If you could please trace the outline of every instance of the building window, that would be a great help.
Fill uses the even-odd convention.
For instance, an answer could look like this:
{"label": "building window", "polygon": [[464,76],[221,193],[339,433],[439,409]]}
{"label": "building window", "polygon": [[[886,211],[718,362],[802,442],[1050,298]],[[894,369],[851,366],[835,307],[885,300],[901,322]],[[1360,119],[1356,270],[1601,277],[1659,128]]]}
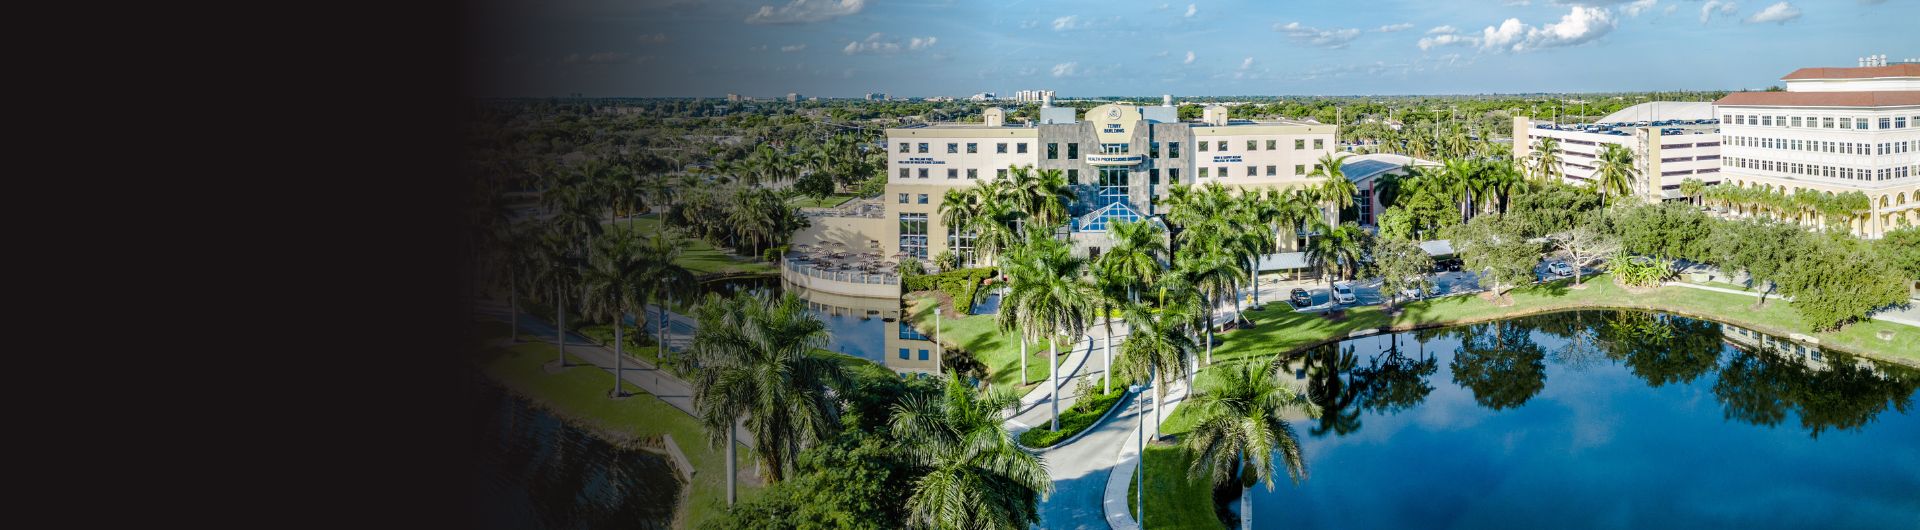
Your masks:
{"label": "building window", "polygon": [[1222,140],[1217,142],[1217,150],[1220,152],[1228,152],[1228,141]]}
{"label": "building window", "polygon": [[899,168],[899,179],[908,179],[910,176],[910,172],[909,168]]}
{"label": "building window", "polygon": [[1258,176],[1258,167],[1250,165],[1245,167],[1246,171],[1246,176],[1252,177],[1253,176]]}
{"label": "building window", "polygon": [[910,357],[910,350],[906,348],[901,348],[899,351],[899,358],[902,360],[908,360]]}
{"label": "building window", "polygon": [[1067,146],[1068,150],[1068,154],[1067,158],[1070,160],[1075,160],[1079,158],[1079,154],[1078,143],[1068,143]]}
{"label": "building window", "polygon": [[1802,118],[1798,116],[1790,117],[1790,127],[1800,127],[1802,124]]}
{"label": "building window", "polygon": [[1198,146],[1197,151],[1202,152],[1208,152],[1210,142],[1203,141],[1197,142]]}
{"label": "building window", "polygon": [[1216,173],[1217,177],[1224,178],[1228,177],[1229,173],[1226,167],[1223,166],[1216,168]]}
{"label": "building window", "polygon": [[1305,174],[1304,165],[1296,164],[1294,167],[1294,176],[1300,176]]}
{"label": "building window", "polygon": [[1004,179],[1008,177],[1008,169],[1002,168],[997,170],[996,177],[1000,179]]}
{"label": "building window", "polygon": [[1126,154],[1130,152],[1130,144],[1124,143],[1106,143],[1099,146],[1102,154]]}
{"label": "building window", "polygon": [[958,168],[948,168],[947,171],[947,179],[958,179]]}
{"label": "building window", "polygon": [[1167,147],[1168,147],[1169,158],[1176,159],[1180,158],[1180,150],[1179,148],[1181,144],[1178,142],[1169,142]]}
{"label": "building window", "polygon": [[1067,169],[1067,175],[1068,183],[1071,185],[1078,185],[1078,173],[1077,169]]}
{"label": "building window", "polygon": [[1104,207],[1116,203],[1129,203],[1129,170],[1125,168],[1100,168],[1098,172],[1098,191],[1096,201],[1096,208]]}
{"label": "building window", "polygon": [[1024,143],[1018,143],[1017,146],[1017,153],[1022,154],[1028,153],[1028,144]]}
{"label": "building window", "polygon": [[1249,151],[1254,151],[1258,149],[1258,145],[1256,140],[1246,140],[1246,149]]}
{"label": "building window", "polygon": [[1047,145],[1046,158],[1050,160],[1058,159],[1058,151],[1059,143],[1048,143]]}
{"label": "building window", "polygon": [[1178,184],[1180,181],[1179,168],[1169,168],[1168,173],[1168,179],[1171,184]]}
{"label": "building window", "polygon": [[899,147],[899,153],[909,153],[910,149],[910,144],[902,142]]}
{"label": "building window", "polygon": [[929,350],[923,349],[918,350],[919,360],[925,361],[929,359]]}
{"label": "building window", "polygon": [[900,221],[900,237],[899,244],[901,251],[911,257],[919,259],[926,259],[927,255],[928,213],[900,213],[899,217]]}
{"label": "building window", "polygon": [[1883,130],[1891,128],[1892,119],[1888,117],[1882,117],[1878,119],[1878,128]]}
{"label": "building window", "polygon": [[1266,140],[1266,150],[1272,151],[1273,150],[1277,150],[1277,140],[1273,139]]}
{"label": "building window", "polygon": [[1318,150],[1324,149],[1324,139],[1313,139],[1313,149]]}
{"label": "building window", "polygon": [[950,154],[958,154],[958,143],[949,142],[951,143],[947,143],[946,152]]}
{"label": "building window", "polygon": [[1003,142],[1004,143],[998,143],[996,147],[996,154],[1004,154],[1008,153],[1008,144]]}
{"label": "building window", "polygon": [[899,193],[898,196],[898,202],[901,204],[907,204],[909,201],[909,194],[905,193]]}
{"label": "building window", "polygon": [[1155,158],[1160,158],[1160,142],[1149,142],[1149,153],[1150,157]]}
{"label": "building window", "polygon": [[1864,130],[1868,129],[1868,120],[1865,118],[1855,118],[1855,125],[1854,129],[1859,130]]}
{"label": "building window", "polygon": [[1156,168],[1156,169],[1149,169],[1150,182],[1150,186],[1156,186],[1160,184],[1160,170]]}
{"label": "building window", "polygon": [[977,154],[977,143],[966,143],[966,152],[969,154]]}
{"label": "building window", "polygon": [[923,193],[917,195],[917,204],[928,204],[929,200],[928,194]]}
{"label": "building window", "polygon": [[1296,139],[1294,143],[1294,150],[1305,150],[1305,139]]}
{"label": "building window", "polygon": [[1277,165],[1266,165],[1266,176],[1277,176]]}
{"label": "building window", "polygon": [[1199,170],[1198,178],[1209,178],[1209,168],[1205,167],[1201,167],[1197,169]]}
{"label": "building window", "polygon": [[929,143],[918,143],[917,149],[917,153],[924,154],[929,152]]}
{"label": "building window", "polygon": [[920,179],[927,179],[929,176],[929,169],[925,168],[919,168],[917,172],[917,177]]}
{"label": "building window", "polygon": [[965,230],[949,230],[947,238],[948,247],[961,257],[963,264],[971,266],[975,259],[974,250],[977,233],[970,229]]}
{"label": "building window", "polygon": [[970,168],[966,170],[967,179],[977,179],[977,168]]}

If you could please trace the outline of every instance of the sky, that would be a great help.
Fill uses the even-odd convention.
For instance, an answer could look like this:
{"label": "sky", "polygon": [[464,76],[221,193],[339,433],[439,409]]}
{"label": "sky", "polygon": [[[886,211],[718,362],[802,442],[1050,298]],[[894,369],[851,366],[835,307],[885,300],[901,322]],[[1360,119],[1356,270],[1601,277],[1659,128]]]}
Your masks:
{"label": "sky", "polygon": [[1062,97],[1132,96],[1371,95],[1758,89],[1799,67],[1855,65],[1860,56],[1920,57],[1920,0],[1293,0],[1287,1],[941,0],[475,0],[464,55],[469,91],[483,96],[714,97],[730,93],[762,97],[784,96],[857,97],[873,91],[900,97],[956,96],[1049,88]]}

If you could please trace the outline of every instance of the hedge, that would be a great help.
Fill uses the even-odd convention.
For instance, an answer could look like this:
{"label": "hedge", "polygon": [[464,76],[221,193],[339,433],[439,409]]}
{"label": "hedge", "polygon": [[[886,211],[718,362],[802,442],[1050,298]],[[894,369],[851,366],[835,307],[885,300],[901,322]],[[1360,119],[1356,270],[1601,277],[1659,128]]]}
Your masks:
{"label": "hedge", "polygon": [[1083,397],[1073,407],[1061,412],[1060,421],[1061,430],[1056,432],[1044,426],[1030,429],[1021,433],[1018,439],[1021,445],[1032,448],[1046,448],[1075,435],[1091,427],[1127,394],[1126,386],[1116,385],[1110,393]]}
{"label": "hedge", "polygon": [[995,276],[995,269],[988,267],[957,270],[928,275],[916,275],[906,279],[905,288],[907,292],[935,290],[943,292],[949,296],[962,314],[969,314],[984,280]]}

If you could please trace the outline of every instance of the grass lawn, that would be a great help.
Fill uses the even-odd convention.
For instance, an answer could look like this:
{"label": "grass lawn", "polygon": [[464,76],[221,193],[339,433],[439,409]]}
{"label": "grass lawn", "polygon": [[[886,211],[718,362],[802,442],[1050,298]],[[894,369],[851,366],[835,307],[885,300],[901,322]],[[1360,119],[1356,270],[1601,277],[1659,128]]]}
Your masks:
{"label": "grass lawn", "polygon": [[[1213,510],[1212,489],[1205,479],[1188,480],[1187,473],[1190,460],[1184,450],[1176,446],[1164,445],[1148,445],[1144,457],[1146,480],[1150,501],[1146,506],[1145,522],[1149,528],[1210,529],[1225,529]],[[1139,482],[1130,480],[1128,494],[1128,508],[1133,511],[1137,505]]]}
{"label": "grass lawn", "polygon": [[793,206],[801,208],[831,208],[839,206],[844,203],[855,198],[854,194],[835,194],[824,198],[818,199],[805,196],[796,196],[790,202]]}
{"label": "grass lawn", "polygon": [[[686,250],[677,263],[697,275],[726,274],[765,273],[769,274],[778,273],[777,265],[756,260],[734,256],[729,252],[714,247],[707,242],[698,238],[688,237]],[[659,221],[655,217],[648,215],[631,220],[632,228],[628,228],[630,222],[624,219],[609,225],[614,230],[635,232],[639,235],[650,236],[655,233]]]}
{"label": "grass lawn", "polygon": [[[615,443],[649,442],[669,433],[696,470],[692,484],[686,486],[678,528],[696,528],[704,521],[723,514],[725,510],[725,465],[723,448],[709,446],[704,428],[690,415],[629,384],[625,387],[634,396],[618,401],[606,397],[612,378],[606,370],[585,366],[576,366],[556,374],[547,374],[543,365],[557,357],[553,344],[528,342],[506,348],[488,347],[481,362],[483,371],[517,393],[544,405],[583,427],[614,439]],[[749,449],[743,443],[737,455],[741,469],[749,469],[753,461]],[[743,502],[758,494],[759,488],[744,482],[739,487],[739,497]],[[492,337],[504,337],[502,326]]]}
{"label": "grass lawn", "polygon": [[[1047,369],[1048,347],[1046,341],[1037,341],[1028,345],[1028,372],[1025,381],[1020,381],[1020,346],[1017,340],[998,328],[993,315],[954,316],[950,310],[942,314],[939,327],[941,342],[947,347],[966,352],[986,368],[988,383],[998,386],[1013,385],[1017,388],[1024,389],[1047,381]],[[936,298],[914,292],[906,296],[907,305],[906,316],[918,331],[930,337],[935,336],[935,325],[932,313]],[[1072,344],[1063,338],[1059,341],[1060,359],[1064,360]]]}

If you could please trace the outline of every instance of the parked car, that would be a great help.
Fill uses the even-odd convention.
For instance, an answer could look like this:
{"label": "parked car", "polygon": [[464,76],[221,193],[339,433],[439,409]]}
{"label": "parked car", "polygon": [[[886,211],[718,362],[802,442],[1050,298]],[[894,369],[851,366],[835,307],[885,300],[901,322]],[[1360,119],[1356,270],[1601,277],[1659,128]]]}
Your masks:
{"label": "parked car", "polygon": [[1574,275],[1574,270],[1572,266],[1565,262],[1560,262],[1556,261],[1548,264],[1547,269],[1551,274],[1561,277],[1568,277]]}
{"label": "parked car", "polygon": [[1335,284],[1333,288],[1333,298],[1336,303],[1343,304],[1351,304],[1356,302],[1357,300],[1350,286],[1343,284]]}
{"label": "parked car", "polygon": [[1289,300],[1291,304],[1298,308],[1304,308],[1312,305],[1312,299],[1309,293],[1305,289],[1299,288],[1293,288],[1290,293]]}

